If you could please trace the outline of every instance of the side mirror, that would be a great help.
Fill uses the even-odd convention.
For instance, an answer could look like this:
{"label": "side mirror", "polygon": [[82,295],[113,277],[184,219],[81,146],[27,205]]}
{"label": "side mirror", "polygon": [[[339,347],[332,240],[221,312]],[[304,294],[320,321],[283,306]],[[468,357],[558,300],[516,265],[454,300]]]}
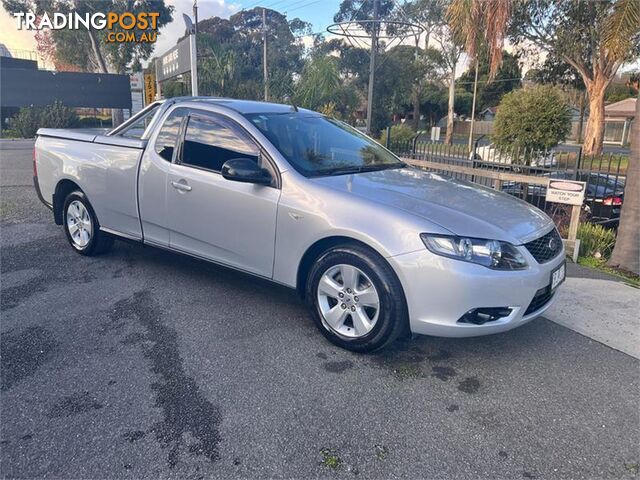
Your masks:
{"label": "side mirror", "polygon": [[271,174],[265,169],[260,167],[255,161],[248,158],[237,158],[229,160],[223,164],[221,171],[223,178],[233,181],[263,185],[271,185],[272,181]]}

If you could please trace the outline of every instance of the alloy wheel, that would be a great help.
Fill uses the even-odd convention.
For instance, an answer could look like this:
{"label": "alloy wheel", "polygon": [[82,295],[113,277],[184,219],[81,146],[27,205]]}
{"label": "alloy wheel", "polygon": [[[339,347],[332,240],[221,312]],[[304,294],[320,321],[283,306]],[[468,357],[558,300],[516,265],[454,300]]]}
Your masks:
{"label": "alloy wheel", "polygon": [[378,319],[380,308],[380,300],[377,290],[367,275],[362,270],[352,265],[341,264],[330,267],[320,278],[317,289],[317,299],[323,325],[329,330],[342,337],[349,339],[356,339],[366,336],[374,327]]}

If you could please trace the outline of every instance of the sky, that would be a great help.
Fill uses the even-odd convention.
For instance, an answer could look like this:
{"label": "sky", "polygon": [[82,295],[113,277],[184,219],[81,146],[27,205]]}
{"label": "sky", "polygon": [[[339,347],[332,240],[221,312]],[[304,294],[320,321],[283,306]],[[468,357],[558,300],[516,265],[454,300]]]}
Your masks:
{"label": "sky", "polygon": [[[200,20],[214,16],[227,18],[243,8],[248,9],[258,6],[272,8],[286,14],[289,19],[297,17],[312,24],[313,33],[325,32],[327,26],[333,23],[333,15],[338,10],[341,0],[198,0]],[[166,0],[166,4],[173,5],[175,9],[172,22],[160,30],[153,55],[157,56],[162,54],[174,46],[178,38],[183,35],[185,29],[182,14],[192,15],[193,0]],[[0,43],[4,44],[9,50],[25,50],[35,52],[36,48],[33,32],[17,30],[17,21],[0,7]],[[640,60],[633,65],[629,65],[622,70],[639,70]],[[465,69],[464,64],[459,64],[458,75]],[[43,65],[41,60],[41,68],[50,68],[50,65]],[[524,65],[526,70],[531,65]]]}

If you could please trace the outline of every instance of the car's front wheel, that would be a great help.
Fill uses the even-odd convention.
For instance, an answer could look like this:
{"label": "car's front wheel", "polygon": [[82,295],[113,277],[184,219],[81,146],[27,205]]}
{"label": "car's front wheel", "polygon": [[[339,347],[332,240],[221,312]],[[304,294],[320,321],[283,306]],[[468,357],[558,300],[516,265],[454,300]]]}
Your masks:
{"label": "car's front wheel", "polygon": [[407,325],[407,317],[403,290],[394,272],[383,258],[366,248],[354,244],[334,248],[322,254],[310,270],[307,285],[306,298],[310,305],[315,323],[323,334],[332,342],[340,347],[359,352],[367,352],[382,348],[397,338]]}
{"label": "car's front wheel", "polygon": [[66,198],[63,207],[63,223],[67,239],[75,251],[83,255],[90,256],[105,252],[111,248],[114,242],[114,238],[101,231],[97,218],[94,211],[84,193],[78,190],[70,193]]}

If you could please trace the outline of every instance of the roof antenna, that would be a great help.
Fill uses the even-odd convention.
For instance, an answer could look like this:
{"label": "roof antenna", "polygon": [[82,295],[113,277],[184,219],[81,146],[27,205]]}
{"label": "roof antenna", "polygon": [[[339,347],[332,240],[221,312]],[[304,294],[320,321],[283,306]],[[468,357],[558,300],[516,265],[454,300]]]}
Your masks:
{"label": "roof antenna", "polygon": [[285,102],[290,103],[292,111],[294,112],[298,112],[298,107],[294,104],[289,95],[285,95],[284,98]]}

